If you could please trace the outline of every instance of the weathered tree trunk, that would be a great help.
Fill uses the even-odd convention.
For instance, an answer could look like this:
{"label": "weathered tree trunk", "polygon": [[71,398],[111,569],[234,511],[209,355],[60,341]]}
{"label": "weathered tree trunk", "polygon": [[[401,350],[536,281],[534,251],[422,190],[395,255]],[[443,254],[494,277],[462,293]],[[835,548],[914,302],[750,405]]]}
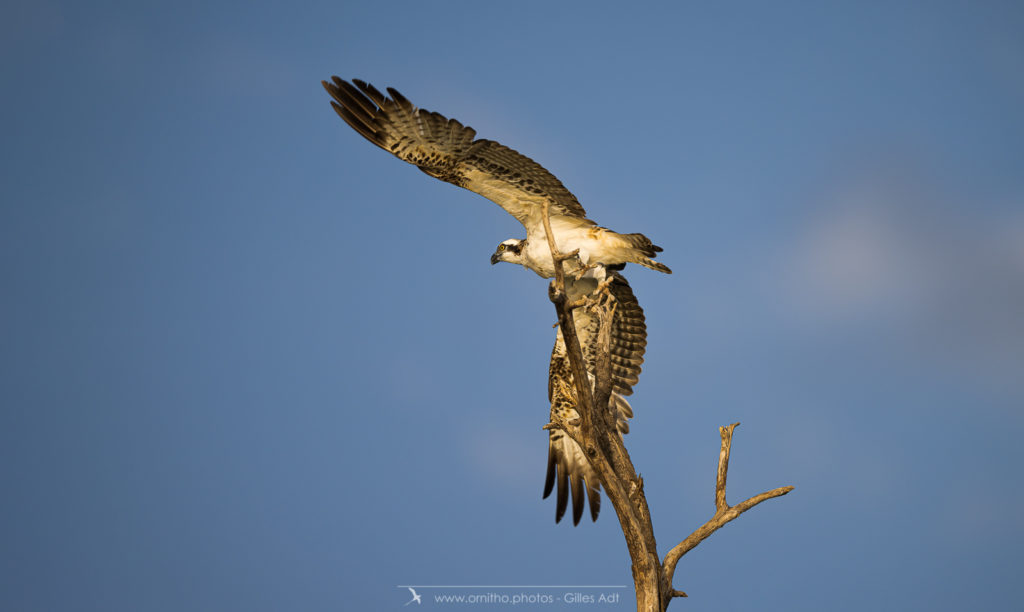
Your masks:
{"label": "weathered tree trunk", "polygon": [[760,502],[789,493],[794,487],[782,487],[762,493],[734,506],[726,504],[726,483],[733,431],[739,423],[720,428],[721,444],[715,491],[715,513],[709,520],[667,553],[663,561],[659,557],[649,508],[644,494],[643,481],[638,475],[608,410],[596,410],[595,406],[607,406],[612,389],[610,348],[610,334],[614,305],[598,302],[596,306],[601,321],[593,387],[590,383],[571,311],[583,303],[569,303],[565,290],[563,262],[578,253],[561,253],[554,241],[547,204],[544,206],[544,225],[552,257],[555,263],[555,277],[549,289],[549,296],[555,307],[570,363],[577,395],[578,423],[551,423],[545,427],[561,429],[583,449],[616,512],[632,561],[632,569],[638,612],[664,612],[673,598],[687,596],[672,586],[676,565],[683,556],[720,528]]}

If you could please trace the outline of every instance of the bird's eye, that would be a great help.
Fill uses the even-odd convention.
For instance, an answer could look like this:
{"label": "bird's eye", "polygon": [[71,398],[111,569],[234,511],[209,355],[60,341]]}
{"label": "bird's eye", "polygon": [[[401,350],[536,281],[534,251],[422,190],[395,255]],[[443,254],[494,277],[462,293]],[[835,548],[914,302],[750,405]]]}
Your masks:
{"label": "bird's eye", "polygon": [[506,249],[507,245],[503,244],[500,244],[498,248],[498,251],[503,251]]}

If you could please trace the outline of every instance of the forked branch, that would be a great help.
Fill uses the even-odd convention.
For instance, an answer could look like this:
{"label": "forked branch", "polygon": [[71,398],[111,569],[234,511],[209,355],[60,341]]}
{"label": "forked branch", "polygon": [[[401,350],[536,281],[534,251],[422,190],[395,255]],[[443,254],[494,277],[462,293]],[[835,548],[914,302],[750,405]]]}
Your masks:
{"label": "forked branch", "polygon": [[631,557],[638,612],[664,612],[673,598],[687,595],[672,586],[675,569],[680,559],[718,529],[761,502],[788,493],[794,487],[784,487],[765,492],[732,506],[726,503],[726,484],[733,431],[738,423],[720,428],[721,444],[715,491],[715,513],[707,522],[670,550],[663,561],[659,559],[650,513],[644,493],[643,479],[638,476],[608,410],[599,410],[594,407],[607,407],[612,389],[610,346],[610,336],[614,305],[597,304],[597,312],[600,322],[597,345],[593,387],[590,383],[572,313],[573,309],[583,305],[578,302],[568,303],[563,262],[576,256],[579,252],[562,253],[555,242],[550,222],[549,205],[544,203],[543,222],[554,267],[554,278],[549,289],[549,296],[556,308],[558,321],[567,350],[577,398],[578,423],[551,423],[544,428],[562,430],[582,448],[615,510]]}
{"label": "forked branch", "polygon": [[684,555],[713,533],[747,510],[768,499],[781,496],[793,490],[792,486],[780,487],[752,497],[734,506],[729,506],[726,500],[726,485],[733,433],[739,422],[725,427],[720,427],[721,445],[717,473],[715,492],[715,514],[703,525],[674,547],[666,554],[663,564],[663,587],[670,592],[670,597],[685,596],[685,593],[672,589],[672,582],[677,564]]}

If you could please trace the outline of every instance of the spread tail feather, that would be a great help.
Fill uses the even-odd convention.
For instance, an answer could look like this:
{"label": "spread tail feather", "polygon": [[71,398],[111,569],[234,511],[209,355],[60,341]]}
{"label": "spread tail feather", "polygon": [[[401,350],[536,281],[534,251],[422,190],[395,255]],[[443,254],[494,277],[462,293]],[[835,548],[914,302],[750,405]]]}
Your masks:
{"label": "spread tail feather", "polygon": [[596,522],[600,509],[600,486],[598,477],[589,464],[578,445],[562,431],[553,430],[549,434],[549,450],[547,472],[543,498],[547,498],[555,488],[557,481],[556,508],[556,523],[562,519],[567,509],[571,489],[573,513],[573,524],[578,526],[583,514],[585,498],[588,502],[592,520]]}
{"label": "spread tail feather", "polygon": [[[590,515],[593,521],[597,520],[601,507],[600,479],[589,463],[582,450],[564,431],[552,430],[549,433],[549,449],[547,470],[543,498],[547,498],[557,486],[556,501],[556,523],[560,522],[567,510],[570,494],[572,498],[573,524],[578,526],[583,514],[585,497],[589,505]],[[627,400],[617,393],[613,393],[610,404],[615,413],[618,432],[624,434],[629,432],[628,419],[634,414]]]}

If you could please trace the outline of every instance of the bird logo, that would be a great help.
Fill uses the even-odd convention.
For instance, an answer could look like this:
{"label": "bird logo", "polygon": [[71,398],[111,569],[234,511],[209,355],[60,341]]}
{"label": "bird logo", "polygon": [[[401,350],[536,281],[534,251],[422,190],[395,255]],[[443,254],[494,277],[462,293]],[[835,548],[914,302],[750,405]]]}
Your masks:
{"label": "bird logo", "polygon": [[419,604],[422,604],[421,597],[412,587],[407,587],[412,595],[412,599],[403,605],[407,606],[415,601],[419,606]]}

